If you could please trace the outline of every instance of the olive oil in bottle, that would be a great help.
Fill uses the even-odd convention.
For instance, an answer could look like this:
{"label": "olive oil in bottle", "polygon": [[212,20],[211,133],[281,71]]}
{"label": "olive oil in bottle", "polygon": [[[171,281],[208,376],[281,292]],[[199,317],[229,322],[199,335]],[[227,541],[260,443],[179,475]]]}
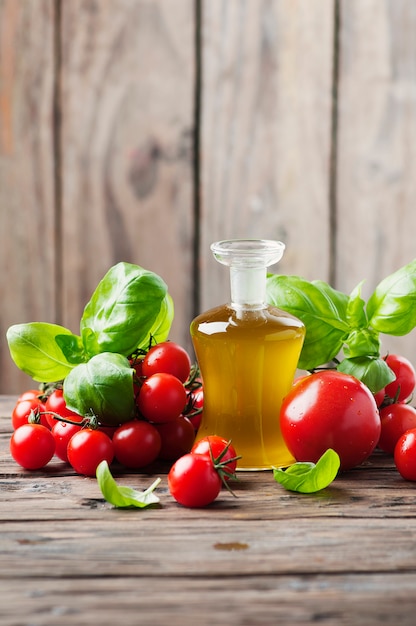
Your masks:
{"label": "olive oil in bottle", "polygon": [[265,240],[229,240],[212,244],[211,248],[218,261],[230,267],[231,289],[231,302],[213,309],[196,317],[191,324],[191,335],[203,382],[204,396],[203,416],[197,435],[197,440],[207,435],[219,435],[231,441],[241,459],[238,463],[238,470],[257,470],[288,466],[294,461],[283,440],[279,424],[279,414],[282,401],[292,384],[306,331],[302,322],[293,316],[267,304],[265,298],[267,267],[279,261],[284,251],[284,243]]}

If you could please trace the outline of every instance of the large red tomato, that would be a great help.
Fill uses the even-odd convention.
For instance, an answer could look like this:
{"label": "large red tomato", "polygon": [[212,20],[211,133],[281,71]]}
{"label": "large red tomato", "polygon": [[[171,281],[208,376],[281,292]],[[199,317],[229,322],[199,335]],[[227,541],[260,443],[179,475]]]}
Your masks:
{"label": "large red tomato", "polygon": [[282,434],[287,446],[297,461],[305,461],[316,462],[328,448],[334,449],[340,457],[340,470],[350,469],[362,463],[373,451],[379,440],[381,426],[379,414],[374,396],[362,382],[353,377],[334,370],[324,370],[302,379],[294,385],[283,401],[280,417]]}

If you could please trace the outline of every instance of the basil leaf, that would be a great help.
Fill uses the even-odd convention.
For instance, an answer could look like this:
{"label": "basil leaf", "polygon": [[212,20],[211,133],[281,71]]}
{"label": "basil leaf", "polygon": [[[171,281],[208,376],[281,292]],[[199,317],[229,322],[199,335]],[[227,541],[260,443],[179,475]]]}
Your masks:
{"label": "basil leaf", "polygon": [[292,276],[269,275],[267,279],[267,299],[268,303],[284,310],[299,318],[304,324],[306,328],[306,335],[298,365],[300,369],[310,370],[332,360],[339,352],[343,345],[344,339],[349,334],[350,328],[346,320],[347,308],[349,299],[347,295],[335,290],[323,281],[316,281],[310,282],[300,277]]}
{"label": "basil leaf", "polygon": [[117,425],[132,419],[134,410],[133,375],[133,371],[127,358],[119,354],[111,353],[101,353],[91,358],[88,362],[76,366],[67,376],[64,381],[64,397],[68,407],[82,416],[92,413],[103,423],[109,425]]}
{"label": "basil leaf", "polygon": [[151,336],[154,343],[160,343],[166,341],[168,337],[174,316],[174,305],[172,297],[167,293],[163,301],[158,315],[146,338],[136,347],[139,349],[144,349],[148,348]]}
{"label": "basil leaf", "polygon": [[413,261],[387,277],[379,283],[367,304],[367,313],[369,320],[369,324],[377,331],[382,333],[397,336],[401,336],[408,333],[416,327],[416,258]]}
{"label": "basil leaf", "polygon": [[84,310],[81,322],[81,335],[84,346],[89,355],[94,355],[103,352],[113,352],[128,356],[149,336],[149,332],[156,320],[167,292],[167,286],[159,276],[136,265],[125,263],[119,263],[110,269],[100,282]]}
{"label": "basil leaf", "polygon": [[37,382],[55,382],[64,379],[74,366],[70,359],[66,356],[65,351],[60,347],[65,341],[72,342],[74,337],[69,330],[59,325],[41,322],[33,322],[33,323],[13,325],[7,331],[7,339],[11,356],[17,367],[30,376]]}
{"label": "basil leaf", "polygon": [[277,468],[273,469],[274,479],[288,490],[303,493],[311,493],[319,491],[325,488],[336,478],[340,465],[340,459],[338,454],[332,449],[328,449],[320,458],[316,464],[309,462],[298,462],[284,470]]}
{"label": "basil leaf", "polygon": [[346,374],[349,374],[360,380],[374,393],[380,390],[395,379],[395,375],[388,366],[384,359],[378,357],[361,355],[363,356],[352,358],[344,358],[337,367],[337,370]]}
{"label": "basil leaf", "polygon": [[105,499],[114,506],[120,508],[144,508],[159,503],[159,498],[153,492],[162,480],[160,478],[156,479],[149,488],[142,492],[136,490],[127,486],[118,486],[109,469],[107,461],[103,460],[98,466],[96,470],[96,475],[99,487]]}

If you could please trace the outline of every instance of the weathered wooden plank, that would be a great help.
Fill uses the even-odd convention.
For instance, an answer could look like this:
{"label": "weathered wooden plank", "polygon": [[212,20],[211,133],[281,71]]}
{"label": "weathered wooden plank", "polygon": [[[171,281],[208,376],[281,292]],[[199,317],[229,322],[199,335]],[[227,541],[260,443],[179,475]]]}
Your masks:
{"label": "weathered wooden plank", "polygon": [[95,576],[156,576],[160,574],[172,576],[234,576],[237,570],[240,575],[287,575],[299,573],[312,576],[321,573],[380,572],[391,571],[416,573],[415,520],[401,519],[372,519],[370,533],[368,519],[319,518],[292,519],[291,524],[285,519],[263,520],[242,520],[221,514],[212,507],[210,519],[202,517],[191,527],[189,521],[181,517],[170,523],[164,522],[162,517],[158,523],[145,512],[140,517],[133,511],[116,512],[84,523],[70,522],[36,525],[17,522],[3,522],[0,543],[2,576],[9,575],[17,578],[45,574],[45,564],[54,560],[54,575],[59,576],[89,576],[95,571]]}
{"label": "weathered wooden plank", "polygon": [[[381,3],[374,0],[341,0],[340,27],[340,56],[339,91],[337,205],[337,287],[348,293],[362,280],[366,280],[363,293],[368,296],[381,279],[416,257],[414,237],[416,226],[416,213],[414,209],[416,194],[416,161],[415,157],[416,135],[416,41],[414,35],[416,27],[416,6],[412,0],[387,0]],[[382,338],[385,350],[401,352],[414,362],[416,358],[416,335],[414,331],[409,337],[395,339],[388,337]]]}
{"label": "weathered wooden plank", "polygon": [[62,111],[63,261],[63,317],[65,324],[76,332],[83,309],[98,282],[112,265],[120,261],[136,263],[161,275],[167,283],[176,305],[176,320],[171,336],[186,345],[189,340],[188,326],[191,317],[193,212],[192,205],[192,149],[194,60],[193,37],[193,1],[175,0],[171,2],[138,0],[116,0],[112,2],[92,3],[86,0],[76,0],[62,5],[62,53],[61,86]]}
{"label": "weathered wooden plank", "polygon": [[[342,479],[338,478],[335,486],[318,496],[310,497],[286,493],[278,485],[274,484],[271,475],[267,481],[257,476],[254,484],[245,477],[243,486],[235,487],[238,499],[234,500],[225,491],[207,512],[182,509],[174,503],[167,490],[166,473],[161,471],[155,474],[163,479],[158,492],[161,499],[162,508],[146,513],[146,519],[151,518],[154,523],[175,523],[180,519],[184,524],[198,522],[202,519],[210,520],[214,513],[222,519],[257,520],[289,520],[302,518],[382,519],[401,519],[414,520],[416,497],[411,489],[398,482],[383,490],[381,484],[387,477],[382,473],[378,474],[379,484],[367,483],[365,476],[360,476],[346,488]],[[104,502],[95,481],[63,474],[57,479],[52,479],[44,474],[30,480],[20,481],[14,474],[0,476],[2,510],[0,512],[0,522],[5,523],[17,519],[28,522],[41,529],[43,522],[54,522],[70,520],[98,521],[106,515],[121,522],[126,511],[116,515],[111,506]],[[152,477],[142,476],[130,477],[118,477],[119,483],[142,489],[150,485]],[[137,512],[137,523],[141,523],[141,512]]]}
{"label": "weathered wooden plank", "polygon": [[228,274],[210,257],[209,244],[217,239],[255,237],[284,240],[287,250],[276,271],[303,275],[309,278],[328,279],[330,262],[329,178],[330,174],[332,46],[333,32],[333,0],[319,0],[312,3],[287,0],[236,2],[213,0],[203,4],[202,63],[201,188],[201,308],[205,309],[229,300]]}
{"label": "weathered wooden plank", "polygon": [[16,392],[29,384],[30,379],[21,373],[11,360],[5,339],[6,330],[12,324],[37,320],[55,321],[55,288],[54,271],[55,255],[54,172],[53,151],[54,1],[40,0],[34,3],[17,0],[0,0],[0,268],[1,315],[0,320],[0,392]]}
{"label": "weathered wooden plank", "polygon": [[51,578],[26,579],[23,585],[7,579],[2,580],[0,589],[1,613],[7,626],[22,626],[24,617],[37,626],[54,626],[58,623],[90,626],[115,624],[123,617],[123,625],[135,626],[139,623],[177,626],[222,624],[256,626],[283,624],[288,626],[313,623],[346,626],[378,626],[382,623],[393,626],[413,626],[414,620],[416,578],[413,574],[390,573],[335,576],[319,575],[315,577],[295,576],[264,576],[260,578],[247,576],[208,578],[187,577],[175,579],[162,576],[155,580],[145,577],[89,578],[83,579],[65,578],[55,579],[51,571]]}

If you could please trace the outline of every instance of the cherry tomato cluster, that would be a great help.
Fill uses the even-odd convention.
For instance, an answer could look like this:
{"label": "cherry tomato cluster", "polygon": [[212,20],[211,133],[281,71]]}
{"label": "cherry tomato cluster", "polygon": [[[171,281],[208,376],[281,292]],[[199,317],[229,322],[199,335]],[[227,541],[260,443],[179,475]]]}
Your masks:
{"label": "cherry tomato cluster", "polygon": [[195,508],[207,506],[213,502],[219,494],[223,485],[227,486],[227,482],[230,478],[234,478],[238,459],[236,452],[230,441],[214,434],[203,438],[195,443],[189,453],[182,456],[173,464],[168,475],[168,484],[171,495],[180,504],[186,507]]}
{"label": "cherry tomato cluster", "polygon": [[416,374],[415,369],[410,361],[401,355],[390,354],[386,358],[387,363],[396,376],[395,380],[375,395],[379,409],[381,424],[381,430],[378,447],[385,452],[394,456],[395,465],[402,477],[408,480],[416,481],[416,409],[410,404],[416,387]]}
{"label": "cherry tomato cluster", "polygon": [[203,389],[201,380],[198,376],[198,369],[192,366],[190,358],[185,349],[175,342],[168,341],[152,346],[142,359],[140,355],[131,361],[135,374],[134,386],[135,390],[135,401],[139,418],[152,425],[159,435],[160,439],[160,447],[157,457],[164,461],[174,461],[191,449],[201,420],[203,407]]}
{"label": "cherry tomato cluster", "polygon": [[131,364],[134,371],[133,384],[135,397],[136,413],[132,420],[115,427],[100,425],[94,417],[81,416],[68,409],[65,402],[63,389],[59,387],[47,390],[28,390],[19,397],[12,413],[13,433],[10,440],[10,451],[16,462],[26,469],[32,470],[41,469],[55,456],[72,466],[77,473],[94,477],[98,464],[105,459],[109,465],[115,460],[126,468],[135,469],[144,468],[157,460],[174,461],[191,450],[200,420],[203,403],[203,391],[202,384],[186,350],[176,343],[168,341],[151,347],[146,353],[132,357]]}

